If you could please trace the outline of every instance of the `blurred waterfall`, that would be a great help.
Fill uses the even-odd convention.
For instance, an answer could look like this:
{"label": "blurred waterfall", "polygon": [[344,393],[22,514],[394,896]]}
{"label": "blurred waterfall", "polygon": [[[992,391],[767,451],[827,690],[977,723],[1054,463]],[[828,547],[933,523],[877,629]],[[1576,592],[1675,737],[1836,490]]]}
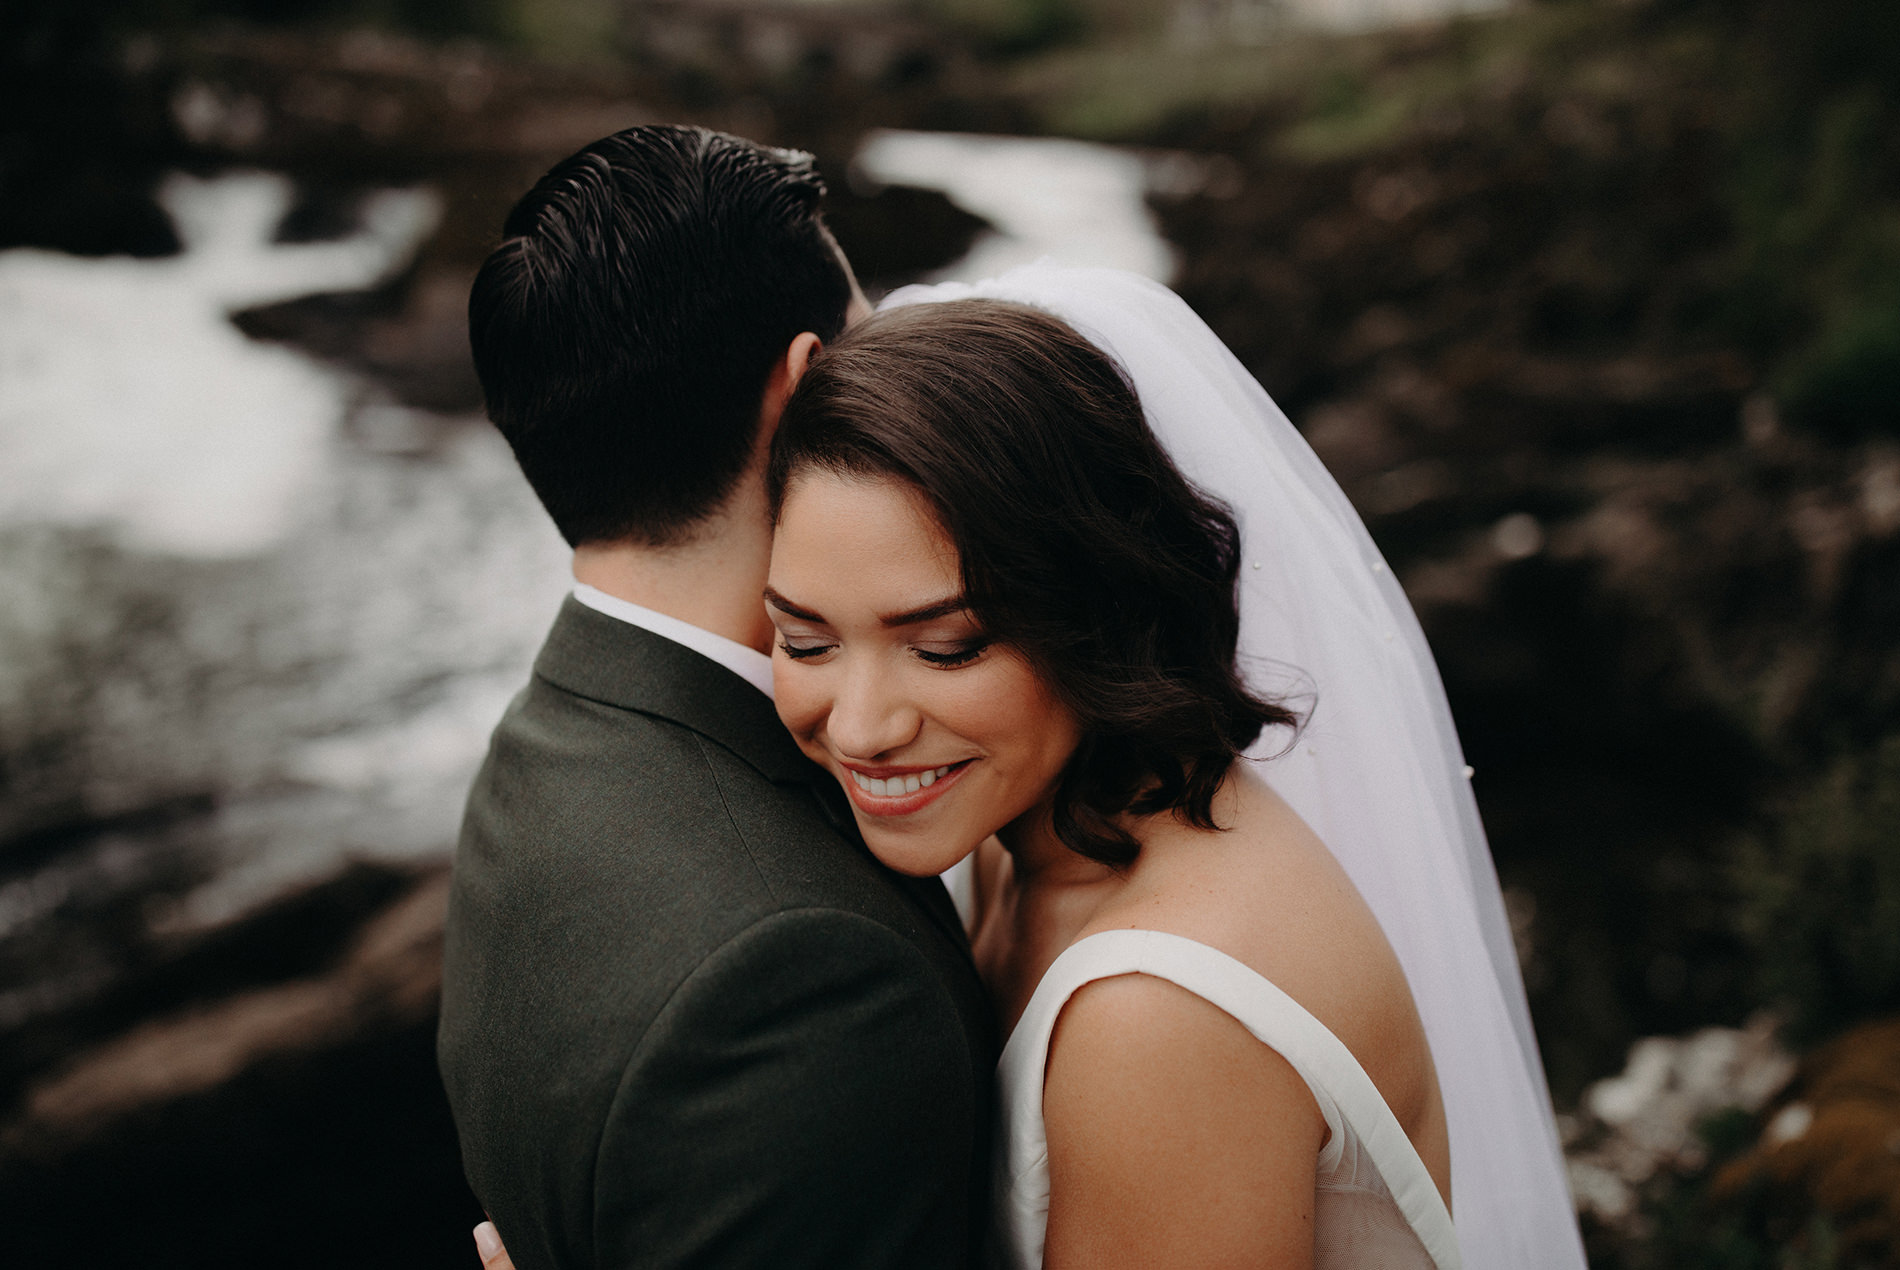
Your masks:
{"label": "blurred waterfall", "polygon": [[974,281],[1047,256],[1070,264],[1107,266],[1133,271],[1166,283],[1173,278],[1177,262],[1146,203],[1154,163],[1131,151],[1075,140],[879,130],[868,135],[854,159],[852,177],[855,182],[938,190],[959,207],[990,222],[992,229],[980,235],[963,258],[930,276],[929,281]]}
{"label": "blurred waterfall", "polygon": [[126,940],[102,929],[132,901],[151,931],[215,923],[358,858],[406,860],[444,856],[455,838],[461,802],[495,720],[519,684],[566,584],[565,550],[487,422],[432,416],[391,403],[375,385],[290,347],[248,340],[228,320],[233,310],[300,296],[372,288],[404,268],[437,219],[437,199],[425,191],[386,191],[362,200],[357,231],[337,242],[273,242],[293,192],[286,178],[252,173],[203,181],[174,176],[160,191],[186,250],[167,260],[79,259],[31,249],[0,253],[0,845],[0,1023],[15,1023],[109,977]]}

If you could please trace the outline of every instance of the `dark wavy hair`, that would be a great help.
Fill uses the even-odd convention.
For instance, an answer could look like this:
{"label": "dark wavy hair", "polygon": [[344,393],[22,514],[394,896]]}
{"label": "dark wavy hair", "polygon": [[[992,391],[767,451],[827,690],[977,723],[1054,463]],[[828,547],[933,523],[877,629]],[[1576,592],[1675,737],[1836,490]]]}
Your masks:
{"label": "dark wavy hair", "polygon": [[816,357],[788,403],[773,442],[767,481],[775,518],[789,484],[805,469],[903,480],[923,494],[959,553],[966,601],[989,635],[1020,650],[1079,721],[1082,741],[1061,775],[1054,801],[1054,830],[1069,849],[1118,868],[1133,861],[1140,847],[1115,818],[1171,810],[1197,826],[1212,829],[1211,799],[1236,758],[1269,726],[1298,727],[1288,707],[1252,694],[1237,671],[1239,534],[1230,511],[1186,481],[1152,434],[1134,390],[1114,361],[1057,318],[1036,309],[995,301],[967,300],[895,309],[859,324]]}
{"label": "dark wavy hair", "polygon": [[470,346],[490,417],[508,440],[528,480],[569,544],[632,539],[656,545],[677,541],[723,503],[755,450],[762,395],[772,367],[796,336],[808,330],[827,340],[842,329],[852,292],[847,266],[819,214],[824,188],[807,153],[775,149],[699,127],[644,124],[601,139],[556,165],[517,203],[472,287],[469,305]]}

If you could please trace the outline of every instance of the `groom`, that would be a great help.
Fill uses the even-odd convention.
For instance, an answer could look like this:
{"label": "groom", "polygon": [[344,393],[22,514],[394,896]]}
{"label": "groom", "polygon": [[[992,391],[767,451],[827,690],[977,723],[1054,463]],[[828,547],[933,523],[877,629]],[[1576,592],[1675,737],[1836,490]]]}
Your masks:
{"label": "groom", "polygon": [[470,296],[471,343],[490,413],[574,554],[575,593],[563,604],[527,686],[501,721],[467,807],[450,904],[439,1054],[470,1181],[519,1267],[966,1267],[979,1261],[986,1216],[993,1022],[942,884],[888,873],[865,852],[832,780],[802,757],[773,714],[762,591],[771,541],[760,472],[779,412],[809,357],[865,305],[817,211],[822,188],[806,157],[687,127],[639,127],[595,143],[555,168],[515,207]]}

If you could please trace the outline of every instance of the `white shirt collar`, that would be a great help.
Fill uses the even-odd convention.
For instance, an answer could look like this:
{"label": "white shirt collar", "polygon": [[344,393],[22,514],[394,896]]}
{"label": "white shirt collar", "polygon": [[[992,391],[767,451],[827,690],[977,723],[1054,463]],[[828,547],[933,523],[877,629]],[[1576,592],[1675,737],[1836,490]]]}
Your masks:
{"label": "white shirt collar", "polygon": [[682,645],[718,663],[752,684],[770,698],[773,694],[771,658],[748,646],[667,615],[613,596],[585,583],[576,583],[572,593],[578,601],[595,610]]}

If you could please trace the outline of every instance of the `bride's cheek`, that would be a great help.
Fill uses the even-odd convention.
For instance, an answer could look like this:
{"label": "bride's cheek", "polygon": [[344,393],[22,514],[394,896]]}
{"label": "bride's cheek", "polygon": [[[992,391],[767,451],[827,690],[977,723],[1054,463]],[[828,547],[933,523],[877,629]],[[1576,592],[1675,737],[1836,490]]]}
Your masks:
{"label": "bride's cheek", "polygon": [[820,749],[818,735],[825,711],[822,699],[814,690],[809,670],[791,664],[782,668],[774,667],[775,706],[782,724],[808,756],[817,757],[814,752]]}

